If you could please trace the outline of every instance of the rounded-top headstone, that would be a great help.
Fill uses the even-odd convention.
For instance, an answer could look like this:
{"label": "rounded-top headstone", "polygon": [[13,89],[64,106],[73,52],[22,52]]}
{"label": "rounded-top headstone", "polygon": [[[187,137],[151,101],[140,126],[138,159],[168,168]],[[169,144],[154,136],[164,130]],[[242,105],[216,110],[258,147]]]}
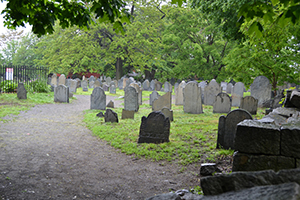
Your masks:
{"label": "rounded-top headstone", "polygon": [[259,107],[263,107],[264,103],[265,103],[271,99],[271,95],[272,87],[268,78],[264,76],[259,76],[257,77],[256,77],[251,86],[251,96],[252,96],[257,99],[258,99],[258,105]]}

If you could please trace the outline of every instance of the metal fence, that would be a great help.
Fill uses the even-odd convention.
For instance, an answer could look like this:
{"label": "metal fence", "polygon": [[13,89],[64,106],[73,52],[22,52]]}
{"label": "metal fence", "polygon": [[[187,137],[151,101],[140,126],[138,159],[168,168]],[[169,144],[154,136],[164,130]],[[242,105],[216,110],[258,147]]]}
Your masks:
{"label": "metal fence", "polygon": [[44,67],[30,66],[22,66],[4,65],[0,65],[0,90],[3,92],[14,92],[17,87],[19,82],[23,82],[25,86],[26,85],[29,85],[30,82],[38,80],[47,82],[47,76],[49,71],[48,68]]}

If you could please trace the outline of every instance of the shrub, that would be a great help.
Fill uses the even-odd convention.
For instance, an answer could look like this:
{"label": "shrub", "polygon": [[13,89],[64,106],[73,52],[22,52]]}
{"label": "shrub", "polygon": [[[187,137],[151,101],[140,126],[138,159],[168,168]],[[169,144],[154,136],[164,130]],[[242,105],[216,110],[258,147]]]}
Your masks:
{"label": "shrub", "polygon": [[49,87],[45,81],[37,80],[30,82],[28,86],[26,88],[28,92],[46,93],[50,92],[50,88]]}
{"label": "shrub", "polygon": [[6,93],[10,92],[14,92],[17,88],[17,85],[12,82],[14,81],[8,80],[4,80],[6,81],[2,81],[0,84],[0,87],[3,92],[8,92]]}

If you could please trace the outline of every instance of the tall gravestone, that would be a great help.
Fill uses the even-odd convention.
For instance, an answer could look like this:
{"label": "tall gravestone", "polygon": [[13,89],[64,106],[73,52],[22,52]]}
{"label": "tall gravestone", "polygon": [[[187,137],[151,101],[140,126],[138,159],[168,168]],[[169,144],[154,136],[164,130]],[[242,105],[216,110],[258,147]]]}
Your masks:
{"label": "tall gravestone", "polygon": [[143,89],[144,91],[148,91],[150,87],[150,83],[148,79],[146,79],[143,83],[143,85],[142,83]]}
{"label": "tall gravestone", "polygon": [[138,93],[137,93],[135,88],[131,86],[129,86],[125,88],[124,105],[124,109],[129,111],[133,111],[137,112],[139,108],[138,97]]}
{"label": "tall gravestone", "polygon": [[77,87],[77,80],[74,80],[70,79],[69,82],[69,92],[76,93]]}
{"label": "tall gravestone", "polygon": [[248,111],[240,109],[236,109],[228,113],[226,117],[222,115],[219,119],[218,132],[217,144],[217,148],[232,149],[234,149],[234,141],[236,133],[237,124],[242,121],[246,119],[253,119],[251,115]]}
{"label": "tall gravestone", "polygon": [[222,92],[225,91],[226,92],[227,87],[227,83],[225,82],[221,82],[221,86]]}
{"label": "tall gravestone", "polygon": [[123,90],[125,90],[125,89],[127,85],[126,86],[128,78],[123,78],[123,85],[122,83],[123,87]]}
{"label": "tall gravestone", "polygon": [[235,83],[235,84],[233,88],[232,95],[232,106],[235,107],[239,107],[241,102],[241,100],[243,97],[244,90],[245,88],[243,83],[242,82],[239,82]]}
{"label": "tall gravestone", "polygon": [[233,87],[232,83],[228,83],[226,88],[226,92],[227,94],[231,94],[232,92]]}
{"label": "tall gravestone", "polygon": [[219,84],[213,79],[214,80],[211,80],[209,84],[205,87],[204,92],[204,104],[207,105],[213,105],[215,98],[215,96],[221,92],[221,88]]}
{"label": "tall gravestone", "polygon": [[95,89],[94,87],[92,94],[91,93],[90,104],[90,109],[92,109],[105,110],[106,108],[106,96],[104,90],[100,87],[96,87]]}
{"label": "tall gravestone", "polygon": [[213,108],[213,113],[229,113],[231,110],[231,99],[227,93],[222,93],[224,92],[220,93],[216,96],[216,100],[214,101]]}
{"label": "tall gravestone", "polygon": [[58,79],[58,85],[66,85],[66,78],[64,74],[61,74]]}
{"label": "tall gravestone", "polygon": [[184,103],[183,108],[184,108],[184,112],[188,113],[197,114],[203,113],[202,103],[202,99],[201,88],[197,86],[199,85],[197,83],[192,81],[192,82],[187,83],[184,89],[183,94]]}
{"label": "tall gravestone", "polygon": [[82,82],[81,80],[81,86],[83,91],[88,91],[88,84],[87,80],[83,80]]}
{"label": "tall gravestone", "polygon": [[69,87],[68,87],[64,85],[60,85],[54,88],[54,102],[64,102],[69,103]]}
{"label": "tall gravestone", "polygon": [[258,100],[251,96],[247,96],[243,98],[242,98],[240,106],[240,110],[241,109],[247,110],[250,114],[255,115],[257,114],[258,102]]}
{"label": "tall gravestone", "polygon": [[134,87],[136,90],[138,94],[138,101],[139,105],[142,105],[142,90],[138,84],[136,83],[131,83],[130,86]]}
{"label": "tall gravestone", "polygon": [[123,88],[123,78],[124,80],[123,76],[122,78],[118,80],[118,84],[119,90],[122,90]]}
{"label": "tall gravestone", "polygon": [[183,105],[183,92],[186,85],[186,82],[184,81],[182,81],[179,85],[175,94],[175,105]]}
{"label": "tall gravestone", "polygon": [[164,85],[164,92],[171,92],[172,94],[172,86],[169,82],[165,82]]}
{"label": "tall gravestone", "polygon": [[176,82],[174,85],[174,93],[176,93],[179,85],[180,84]]}
{"label": "tall gravestone", "polygon": [[111,86],[109,88],[110,93],[112,94],[116,94],[116,86],[113,84],[111,84]]}
{"label": "tall gravestone", "polygon": [[154,91],[155,89],[155,83],[156,81],[155,80],[151,80],[150,85],[150,86],[149,90]]}
{"label": "tall gravestone", "polygon": [[109,85],[110,85],[112,81],[111,77],[107,77],[106,79],[106,83]]}
{"label": "tall gravestone", "polygon": [[152,106],[153,104],[153,102],[154,100],[159,98],[160,96],[157,91],[154,91],[150,94],[149,99],[149,105]]}
{"label": "tall gravestone", "polygon": [[152,104],[152,111],[159,111],[161,110],[165,107],[169,109],[171,109],[172,103],[172,96],[170,92],[165,93],[163,96],[158,97],[158,99],[155,99]]}
{"label": "tall gravestone", "polygon": [[138,143],[160,143],[169,142],[170,128],[170,122],[169,118],[165,118],[164,114],[162,112],[158,111],[154,111],[149,114],[148,117],[143,116],[141,122]]}
{"label": "tall gravestone", "polygon": [[256,77],[251,86],[251,96],[258,100],[258,107],[263,107],[265,103],[267,103],[271,98],[271,92],[272,88],[270,82],[268,78],[264,76],[259,76],[257,77]]}
{"label": "tall gravestone", "polygon": [[57,75],[54,73],[51,78],[51,85],[54,87],[58,86],[57,85]]}
{"label": "tall gravestone", "polygon": [[17,94],[17,98],[20,99],[27,99],[27,92],[25,88],[24,83],[20,82],[18,83]]}

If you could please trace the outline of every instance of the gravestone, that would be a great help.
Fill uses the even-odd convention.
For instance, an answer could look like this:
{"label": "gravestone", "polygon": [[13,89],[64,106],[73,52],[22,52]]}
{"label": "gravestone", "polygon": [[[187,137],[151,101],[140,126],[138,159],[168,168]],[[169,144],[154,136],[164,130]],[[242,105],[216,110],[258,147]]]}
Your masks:
{"label": "gravestone", "polygon": [[106,96],[104,90],[100,87],[96,87],[95,89],[94,87],[92,94],[91,93],[90,103],[91,101],[90,105],[90,109],[92,109],[105,110],[106,108]]}
{"label": "gravestone", "polygon": [[164,107],[161,111],[165,116],[167,118],[168,117],[170,121],[174,121],[173,114],[173,110],[167,109],[169,108]]}
{"label": "gravestone", "polygon": [[173,87],[175,84],[175,79],[172,77],[170,80],[170,83]]}
{"label": "gravestone", "polygon": [[116,89],[118,86],[118,81],[116,80],[111,81],[115,83]]}
{"label": "gravestone", "polygon": [[155,83],[156,81],[155,80],[151,80],[150,85],[149,91],[150,89],[150,91],[154,91],[155,89]]}
{"label": "gravestone", "polygon": [[150,83],[148,79],[147,79],[143,82],[142,86],[143,84],[143,89],[144,91],[148,91],[150,87]]}
{"label": "gravestone", "polygon": [[222,93],[224,92],[220,93],[216,96],[216,99],[213,105],[213,113],[229,113],[231,110],[231,99],[227,93]]}
{"label": "gravestone", "polygon": [[82,80],[86,80],[86,77],[84,76],[82,76]]}
{"label": "gravestone", "polygon": [[61,74],[58,79],[58,85],[66,85],[66,78],[64,74]]}
{"label": "gravestone", "polygon": [[78,78],[74,79],[77,81],[77,88],[80,88],[81,86],[81,80]]}
{"label": "gravestone", "polygon": [[183,104],[184,112],[188,113],[197,114],[203,113],[202,104],[202,98],[201,89],[202,88],[198,87],[198,83],[192,81],[188,83],[187,83],[184,89],[183,94]]}
{"label": "gravestone", "polygon": [[65,84],[68,88],[70,85],[70,80],[72,79],[66,79],[66,84]]}
{"label": "gravestone", "polygon": [[204,104],[207,105],[213,105],[215,98],[215,96],[221,92],[221,88],[219,84],[213,79],[212,79],[209,84],[205,87],[204,92]]}
{"label": "gravestone", "polygon": [[245,88],[243,83],[242,82],[239,82],[235,83],[235,84],[233,88],[232,95],[232,106],[237,107],[241,106],[240,105],[241,100],[243,97],[244,90]]}
{"label": "gravestone", "polygon": [[69,82],[69,92],[76,93],[77,87],[77,80],[74,80],[70,79]]}
{"label": "gravestone", "polygon": [[114,108],[114,103],[111,99],[108,104],[107,103],[106,107]]}
{"label": "gravestone", "polygon": [[161,91],[162,87],[162,83],[160,81],[156,81],[155,84],[155,90],[157,91]]}
{"label": "gravestone", "polygon": [[122,119],[134,119],[134,115],[135,111],[131,111],[125,110],[123,108],[122,113]]}
{"label": "gravestone", "polygon": [[149,105],[152,106],[153,104],[153,102],[154,100],[159,98],[160,96],[157,91],[154,91],[150,94],[149,99]]}
{"label": "gravestone", "polygon": [[152,104],[152,111],[159,111],[163,109],[165,107],[169,109],[171,109],[172,102],[171,99],[172,101],[172,96],[170,92],[168,92],[162,96],[158,97],[158,99],[155,99]]}
{"label": "gravestone", "polygon": [[264,76],[259,76],[257,77],[256,77],[251,86],[251,96],[258,100],[258,107],[263,107],[263,104],[267,103],[271,98],[271,92],[272,88],[270,82],[268,78]]}
{"label": "gravestone", "polygon": [[104,91],[109,91],[109,87],[105,82],[102,87]]}
{"label": "gravestone", "polygon": [[179,85],[180,84],[176,82],[174,85],[174,93],[176,93]]}
{"label": "gravestone", "polygon": [[236,134],[236,132],[237,124],[242,121],[246,119],[253,119],[251,115],[248,111],[240,109],[236,109],[228,113],[226,117],[222,115],[219,119],[218,132],[217,144],[217,148],[230,149],[234,149],[234,141]]}
{"label": "gravestone", "polygon": [[130,86],[131,83],[135,83],[135,82],[134,78],[130,77],[126,80],[126,84],[125,88],[129,86]]}
{"label": "gravestone", "polygon": [[124,105],[124,109],[129,111],[133,111],[137,112],[139,109],[138,97],[138,93],[137,93],[135,88],[131,86],[129,86],[125,88]]}
{"label": "gravestone", "polygon": [[88,78],[89,82],[94,81],[96,80],[94,76],[92,74],[89,79]]}
{"label": "gravestone", "polygon": [[27,99],[27,92],[25,88],[24,83],[20,82],[18,83],[17,92],[17,98],[20,99]]}
{"label": "gravestone", "polygon": [[60,85],[54,88],[54,102],[64,102],[69,103],[69,88],[64,85]]}
{"label": "gravestone", "polygon": [[242,98],[240,106],[240,110],[241,109],[247,110],[250,114],[255,115],[257,114],[258,102],[258,100],[251,96],[247,96],[243,98]]}
{"label": "gravestone", "polygon": [[102,81],[101,83],[100,79],[97,79],[94,83],[94,88],[99,87],[103,86],[102,85]]}
{"label": "gravestone", "polygon": [[81,80],[81,86],[83,91],[88,91],[88,84],[87,80],[83,80],[82,82]]}
{"label": "gravestone", "polygon": [[129,78],[123,78],[123,85],[122,83],[123,87],[123,89],[124,91],[127,85],[126,84],[126,83],[128,79]]}
{"label": "gravestone", "polygon": [[172,94],[172,86],[169,82],[165,82],[164,85],[164,92],[171,92]]}
{"label": "gravestone", "polygon": [[51,85],[54,87],[58,86],[57,85],[57,75],[54,73],[51,78]]}
{"label": "gravestone", "polygon": [[116,86],[113,84],[112,83],[109,89],[111,94],[116,94]]}
{"label": "gravestone", "polygon": [[175,105],[183,105],[183,91],[186,85],[186,82],[184,81],[182,81],[179,85],[175,94]]}
{"label": "gravestone", "polygon": [[109,86],[110,85],[112,81],[111,78],[112,77],[108,77],[106,78],[106,82]]}
{"label": "gravestone", "polygon": [[227,94],[231,94],[232,92],[233,87],[232,83],[228,83],[227,87],[226,88],[226,92]]}
{"label": "gravestone", "polygon": [[170,128],[170,122],[169,118],[165,118],[164,114],[162,112],[158,111],[154,111],[149,114],[148,117],[143,116],[141,120],[141,124],[140,129],[138,143],[160,143],[169,142]]}
{"label": "gravestone", "polygon": [[89,88],[94,88],[94,82],[96,81],[90,80],[89,81]]}
{"label": "gravestone", "polygon": [[118,80],[118,86],[121,91],[123,88],[123,79],[125,78],[122,78]]}
{"label": "gravestone", "polygon": [[107,109],[104,115],[105,121],[105,122],[118,123],[118,117],[117,113],[110,109]]}
{"label": "gravestone", "polygon": [[138,93],[138,101],[139,105],[142,105],[142,90],[138,84],[136,83],[132,83],[129,85],[135,88],[137,93]]}
{"label": "gravestone", "polygon": [[202,94],[204,94],[204,90],[207,85],[207,82],[205,81],[201,81],[198,85],[198,87],[200,87],[202,91]]}
{"label": "gravestone", "polygon": [[222,92],[225,91],[226,92],[227,87],[227,83],[225,82],[221,82],[221,86]]}

